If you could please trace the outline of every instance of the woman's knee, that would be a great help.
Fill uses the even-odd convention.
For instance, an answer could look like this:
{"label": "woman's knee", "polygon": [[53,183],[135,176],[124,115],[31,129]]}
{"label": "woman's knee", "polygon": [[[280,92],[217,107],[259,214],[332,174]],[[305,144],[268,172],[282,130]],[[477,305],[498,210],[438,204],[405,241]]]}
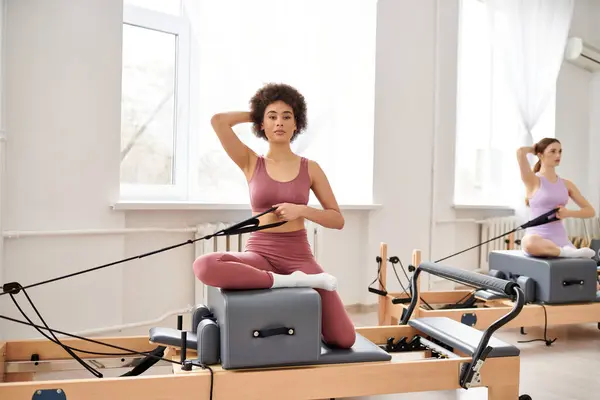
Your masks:
{"label": "woman's knee", "polygon": [[541,238],[536,235],[527,235],[529,236],[524,236],[521,241],[521,247],[523,251],[529,254],[534,255],[539,252],[539,239]]}
{"label": "woman's knee", "polygon": [[356,332],[355,327],[351,319],[343,308],[338,314],[327,313],[329,314],[324,317],[330,320],[323,321],[324,327],[324,338],[327,344],[344,349],[349,349],[355,344],[356,338]]}
{"label": "woman's knee", "polygon": [[222,257],[223,253],[217,252],[215,253],[211,253],[200,256],[194,261],[193,265],[193,269],[194,273],[198,280],[210,286],[214,286],[216,277],[218,273],[218,267]]}
{"label": "woman's knee", "polygon": [[349,326],[339,332],[337,336],[334,340],[336,346],[343,349],[348,349],[352,347],[355,343],[356,339],[356,332],[353,325]]}

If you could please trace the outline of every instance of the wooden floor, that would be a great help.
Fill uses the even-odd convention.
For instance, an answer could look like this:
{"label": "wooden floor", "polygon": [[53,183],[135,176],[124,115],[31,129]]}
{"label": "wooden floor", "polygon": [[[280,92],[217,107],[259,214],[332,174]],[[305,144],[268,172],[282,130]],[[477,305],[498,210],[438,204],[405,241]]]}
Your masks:
{"label": "wooden floor", "polygon": [[[558,338],[549,348],[544,342],[519,343],[517,341],[543,338],[544,329],[527,328],[523,336],[517,328],[498,332],[496,336],[501,339],[517,346],[521,349],[521,394],[529,394],[533,400],[587,400],[600,398],[600,331],[595,323],[586,325],[559,327],[549,327],[547,334],[549,339]],[[466,400],[487,399],[487,389],[478,388],[459,391],[364,397],[354,397],[347,400],[399,400],[403,399],[434,400]],[[377,325],[377,313],[351,314],[356,326]]]}

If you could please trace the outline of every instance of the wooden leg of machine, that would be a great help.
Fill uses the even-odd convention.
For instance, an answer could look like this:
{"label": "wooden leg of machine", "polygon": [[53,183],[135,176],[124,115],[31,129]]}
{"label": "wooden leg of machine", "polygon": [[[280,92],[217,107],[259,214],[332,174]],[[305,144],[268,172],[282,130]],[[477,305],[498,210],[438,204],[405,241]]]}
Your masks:
{"label": "wooden leg of machine", "polygon": [[0,342],[0,383],[5,381],[5,375],[4,370],[5,370],[6,350],[6,342]]}

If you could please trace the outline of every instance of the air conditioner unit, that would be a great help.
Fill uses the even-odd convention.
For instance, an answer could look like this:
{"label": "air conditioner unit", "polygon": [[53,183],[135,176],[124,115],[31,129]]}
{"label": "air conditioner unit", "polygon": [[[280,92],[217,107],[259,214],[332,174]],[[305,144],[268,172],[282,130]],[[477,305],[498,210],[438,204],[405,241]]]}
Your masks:
{"label": "air conditioner unit", "polygon": [[567,42],[564,56],[566,60],[592,73],[600,71],[600,50],[587,43],[578,37],[570,37]]}

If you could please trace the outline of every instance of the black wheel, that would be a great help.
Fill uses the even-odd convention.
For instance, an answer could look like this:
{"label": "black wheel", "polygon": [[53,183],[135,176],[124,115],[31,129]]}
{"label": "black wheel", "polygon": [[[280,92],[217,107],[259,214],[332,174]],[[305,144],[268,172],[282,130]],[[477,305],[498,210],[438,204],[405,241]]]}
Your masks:
{"label": "black wheel", "polygon": [[526,394],[524,395],[519,396],[519,400],[532,400],[531,396],[530,396]]}

